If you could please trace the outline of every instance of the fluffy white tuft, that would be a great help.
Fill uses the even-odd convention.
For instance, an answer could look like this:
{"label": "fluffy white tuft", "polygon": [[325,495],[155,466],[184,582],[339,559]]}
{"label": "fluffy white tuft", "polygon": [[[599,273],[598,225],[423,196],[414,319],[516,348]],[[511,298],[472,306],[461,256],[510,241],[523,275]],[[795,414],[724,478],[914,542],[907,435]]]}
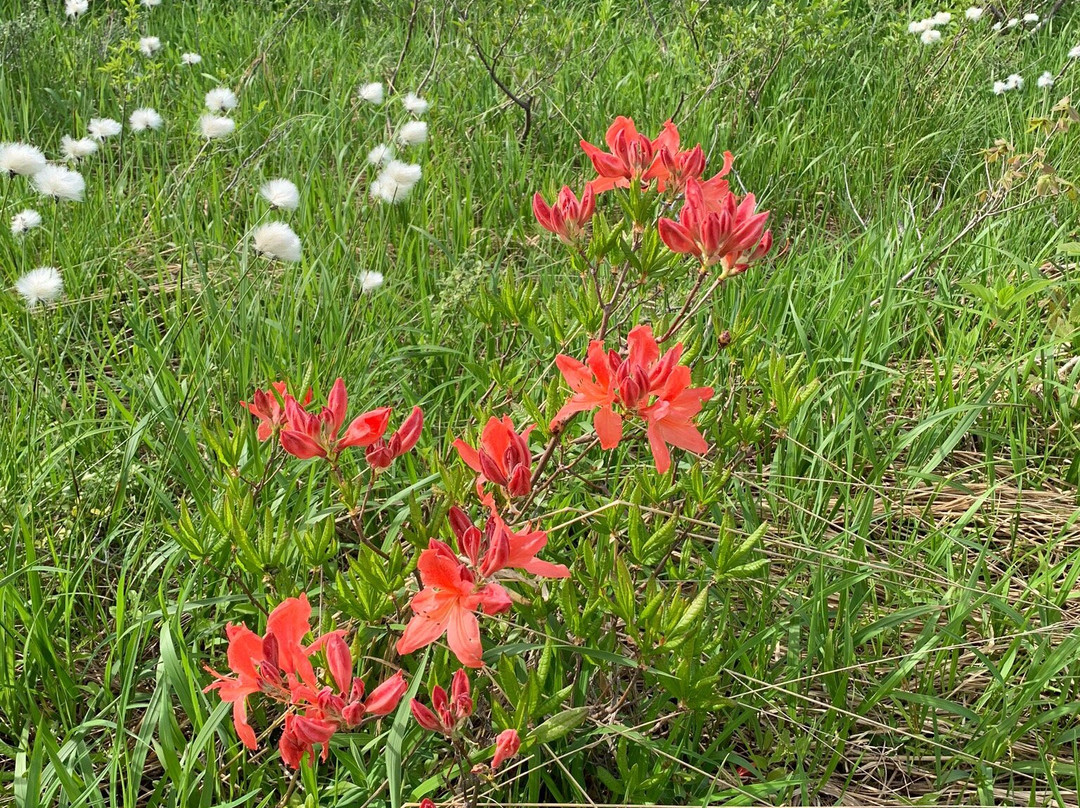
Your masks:
{"label": "fluffy white tuft", "polygon": [[373,271],[361,271],[358,276],[360,283],[361,291],[366,293],[374,290],[381,286],[384,281],[384,277],[381,273]]}
{"label": "fluffy white tuft", "polygon": [[398,134],[398,141],[404,146],[418,145],[427,141],[428,135],[428,127],[426,122],[422,121],[410,121],[402,126]]}
{"label": "fluffy white tuft", "polygon": [[205,105],[208,110],[215,113],[219,113],[231,111],[237,107],[238,102],[236,94],[232,90],[223,87],[219,87],[208,92],[205,97]]}
{"label": "fluffy white tuft", "polygon": [[139,40],[139,47],[144,56],[151,57],[161,48],[162,44],[159,38],[155,36],[144,37]]}
{"label": "fluffy white tuft", "polygon": [[253,244],[256,251],[270,258],[291,262],[298,262],[301,257],[301,243],[299,238],[289,225],[283,222],[270,222],[257,228],[253,235]]}
{"label": "fluffy white tuft", "polygon": [[361,99],[374,105],[381,105],[384,100],[384,88],[382,84],[377,82],[362,85],[359,89],[359,95]]}
{"label": "fluffy white tuft", "polygon": [[935,25],[946,25],[950,23],[952,19],[952,15],[948,12],[941,11],[935,14],[931,19]]}
{"label": "fluffy white tuft", "polygon": [[65,7],[66,16],[73,19],[76,19],[88,11],[89,5],[88,0],[66,0]]}
{"label": "fluffy white tuft", "polygon": [[1009,89],[1006,82],[998,80],[993,83],[993,91],[995,95],[1001,95]]}
{"label": "fluffy white tuft", "polygon": [[210,139],[222,138],[232,134],[236,126],[235,121],[229,118],[209,114],[205,114],[200,117],[200,129],[203,137]]}
{"label": "fluffy white tuft", "polygon": [[152,8],[160,5],[163,0],[140,0],[142,6],[148,8]]}
{"label": "fluffy white tuft", "polygon": [[992,29],[993,31],[998,32],[1002,30],[1002,22],[998,21],[993,24]]}
{"label": "fluffy white tuft", "polygon": [[421,166],[413,164],[408,164],[398,160],[391,160],[383,169],[372,184],[370,190],[372,197],[392,204],[405,200],[421,177]]}
{"label": "fluffy white tuft", "polygon": [[1018,18],[1013,18],[1008,20],[1006,24],[1006,28],[1011,29],[1019,25],[1020,21]]}
{"label": "fluffy white tuft", "polygon": [[1040,20],[1040,16],[1038,13],[1030,12],[1024,14],[1022,19],[1024,23],[1031,24],[1037,24]]}
{"label": "fluffy white tuft", "polygon": [[1005,82],[1007,86],[1007,89],[1022,89],[1024,84],[1024,78],[1019,74],[1011,74],[1006,78]]}
{"label": "fluffy white tuft", "polygon": [[24,274],[17,281],[15,285],[16,290],[23,298],[29,308],[34,308],[40,303],[49,303],[58,299],[63,294],[63,282],[57,267],[40,267]]}
{"label": "fluffy white tuft", "polygon": [[33,182],[38,191],[43,195],[59,200],[82,202],[85,189],[85,181],[81,174],[64,166],[51,164],[46,166],[33,176]]}
{"label": "fluffy white tuft", "polygon": [[140,108],[133,111],[129,119],[129,124],[132,130],[136,132],[142,132],[148,129],[157,130],[161,128],[163,124],[163,120],[160,114],[151,108]]}
{"label": "fluffy white tuft", "polygon": [[930,29],[923,32],[920,36],[920,41],[925,45],[932,45],[940,42],[942,38],[941,32],[934,29]]}
{"label": "fluffy white tuft", "polygon": [[31,144],[21,143],[6,143],[0,144],[0,171],[12,176],[16,175],[31,176],[38,172],[46,166],[46,160],[44,154]]}
{"label": "fluffy white tuft", "polygon": [[1041,89],[1047,89],[1052,88],[1055,82],[1055,76],[1050,72],[1046,70],[1037,80],[1037,86]]}
{"label": "fluffy white tuft", "polygon": [[11,223],[11,230],[14,235],[19,236],[30,230],[40,226],[42,223],[42,217],[38,212],[32,209],[25,209],[13,217]]}
{"label": "fluffy white tuft", "polygon": [[93,139],[99,141],[120,134],[122,130],[122,125],[116,120],[109,118],[92,118],[88,125],[88,132]]}
{"label": "fluffy white tuft", "polygon": [[383,165],[393,158],[393,151],[392,147],[386,144],[380,144],[373,148],[367,155],[367,162],[372,165]]}
{"label": "fluffy white tuft", "polygon": [[181,54],[181,63],[185,65],[192,65],[199,64],[202,60],[201,54],[189,52]]}
{"label": "fluffy white tuft", "polygon": [[64,135],[61,142],[62,146],[62,153],[65,160],[75,162],[96,152],[98,148],[98,142],[91,138],[85,138],[77,139],[67,135]]}
{"label": "fluffy white tuft", "polygon": [[280,178],[267,181],[260,189],[260,194],[272,207],[292,211],[297,209],[300,201],[298,187],[288,179]]}
{"label": "fluffy white tuft", "polygon": [[910,34],[921,34],[932,27],[932,22],[927,19],[909,22],[907,30]]}
{"label": "fluffy white tuft", "polygon": [[403,105],[407,111],[416,116],[422,116],[428,111],[430,106],[428,102],[414,93],[408,93],[403,100]]}
{"label": "fluffy white tuft", "polygon": [[1080,59],[1080,45],[1072,47],[1068,53],[1068,58],[1073,59]]}
{"label": "fluffy white tuft", "polygon": [[965,16],[968,21],[978,21],[984,14],[984,8],[972,6],[965,11]]}

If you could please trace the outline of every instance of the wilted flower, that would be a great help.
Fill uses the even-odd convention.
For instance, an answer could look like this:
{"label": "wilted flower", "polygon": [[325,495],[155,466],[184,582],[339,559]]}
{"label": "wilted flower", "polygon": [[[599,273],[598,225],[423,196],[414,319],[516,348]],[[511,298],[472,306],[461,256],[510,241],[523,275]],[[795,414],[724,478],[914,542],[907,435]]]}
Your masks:
{"label": "wilted flower", "polygon": [[382,285],[384,281],[384,277],[381,273],[374,271],[361,271],[358,275],[361,291],[366,293],[374,290]]}
{"label": "wilted flower", "polygon": [[1023,15],[1023,22],[1030,24],[1037,24],[1040,20],[1040,14],[1032,12],[1028,12]]}
{"label": "wilted flower", "polygon": [[428,135],[428,127],[426,122],[422,121],[410,121],[402,126],[398,133],[398,140],[402,145],[407,146],[418,145],[426,142]]}
{"label": "wilted flower", "polygon": [[181,63],[185,65],[194,65],[200,63],[202,59],[201,55],[197,53],[190,52],[181,54]]}
{"label": "wilted flower", "polygon": [[512,729],[506,729],[497,736],[495,743],[495,752],[491,763],[491,767],[494,772],[505,760],[514,756],[518,753],[521,744],[519,736],[516,730]]}
{"label": "wilted flower", "polygon": [[33,184],[41,194],[58,200],[77,201],[82,201],[85,188],[85,181],[80,173],[60,165],[47,165],[33,176]]}
{"label": "wilted flower", "polygon": [[942,35],[940,31],[934,29],[930,29],[923,32],[920,36],[920,41],[925,45],[935,44],[941,41]]}
{"label": "wilted flower", "polygon": [[18,175],[31,176],[42,170],[47,164],[44,154],[34,146],[24,143],[0,143],[0,170],[10,176]]}
{"label": "wilted flower", "polygon": [[238,100],[236,95],[232,90],[222,87],[210,90],[205,97],[205,106],[210,112],[219,113],[233,110],[238,104]]}
{"label": "wilted flower", "polygon": [[288,179],[280,178],[267,181],[260,189],[260,194],[272,207],[292,211],[297,209],[300,201],[298,187]]}
{"label": "wilted flower", "polygon": [[1055,80],[1054,74],[1046,70],[1037,80],[1037,86],[1042,89],[1048,89],[1054,86]]}
{"label": "wilted flower", "polygon": [[88,11],[89,5],[88,0],[66,0],[65,7],[66,16],[70,18],[76,19],[83,14]]}
{"label": "wilted flower", "polygon": [[129,119],[129,124],[131,129],[136,132],[142,132],[148,129],[159,130],[163,124],[163,120],[160,114],[156,112],[153,108],[140,108],[133,111]]}
{"label": "wilted flower", "polygon": [[231,118],[209,114],[205,114],[200,117],[200,129],[203,137],[210,139],[220,138],[228,136],[235,130],[236,124]]}
{"label": "wilted flower", "polygon": [[370,151],[367,156],[367,162],[372,165],[382,165],[393,159],[393,151],[392,147],[386,144],[379,144]]}
{"label": "wilted flower", "polygon": [[161,42],[159,38],[155,36],[151,36],[147,37],[144,37],[139,40],[139,47],[144,56],[151,57],[161,48]]}
{"label": "wilted flower", "polygon": [[422,116],[427,112],[430,106],[428,102],[414,93],[409,92],[405,97],[402,103],[407,111],[416,116]]}
{"label": "wilted flower", "polygon": [[109,118],[92,118],[88,125],[88,130],[90,137],[97,141],[101,141],[107,138],[120,134],[122,131],[122,125],[116,120]]}
{"label": "wilted flower", "polygon": [[70,161],[77,161],[96,152],[98,148],[98,142],[91,138],[86,138],[76,139],[67,135],[63,135],[61,142],[64,159]]}
{"label": "wilted flower", "polygon": [[965,17],[970,21],[978,21],[984,14],[984,8],[972,6],[965,11]]}
{"label": "wilted flower", "polygon": [[362,85],[359,89],[359,95],[361,99],[374,105],[381,105],[384,100],[384,89],[382,84],[378,82],[375,82]]}
{"label": "wilted flower", "polygon": [[41,215],[36,211],[32,209],[26,209],[14,215],[11,222],[11,230],[14,235],[19,236],[28,231],[41,225],[42,221]]}
{"label": "wilted flower", "polygon": [[63,289],[63,282],[57,267],[41,267],[26,273],[17,280],[15,287],[17,291],[23,298],[29,308],[34,308],[40,303],[49,303],[54,301],[62,295]]}
{"label": "wilted flower", "polygon": [[398,160],[390,160],[380,173],[372,184],[371,193],[374,198],[378,198],[389,203],[396,203],[406,199],[421,177],[421,166],[414,164],[408,164]]}
{"label": "wilted flower", "polygon": [[270,222],[257,228],[253,235],[253,243],[256,251],[270,258],[290,262],[298,262],[301,258],[301,243],[299,238],[287,223],[280,222]]}

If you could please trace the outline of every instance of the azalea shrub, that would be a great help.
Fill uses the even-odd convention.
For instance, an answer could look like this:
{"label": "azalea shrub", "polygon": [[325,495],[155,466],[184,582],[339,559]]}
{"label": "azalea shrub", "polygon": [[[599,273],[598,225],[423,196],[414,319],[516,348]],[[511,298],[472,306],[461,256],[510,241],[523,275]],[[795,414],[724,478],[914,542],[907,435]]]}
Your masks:
{"label": "azalea shrub", "polygon": [[[724,628],[709,606],[714,587],[761,570],[760,528],[739,539],[716,494],[727,478],[708,436],[742,448],[767,438],[760,418],[717,427],[725,419],[698,347],[689,350],[679,338],[705,310],[713,316],[716,291],[751,270],[774,247],[768,212],[729,186],[734,157],[726,151],[715,163],[698,144],[685,149],[671,120],[651,139],[623,116],[608,128],[603,147],[581,142],[591,170],[580,191],[565,186],[550,205],[539,191],[531,203],[536,222],[584,285],[581,322],[553,360],[540,398],[507,390],[503,406],[486,399],[479,423],[445,439],[426,430],[424,409],[382,399],[364,413],[351,406],[345,380],[256,381],[249,402],[250,427],[211,426],[206,435],[222,470],[219,498],[191,514],[183,504],[175,535],[193,558],[230,576],[249,603],[248,620],[228,620],[222,645],[206,648],[206,690],[230,704],[236,736],[249,751],[275,744],[282,763],[316,789],[322,769],[393,746],[416,799],[475,801],[545,766],[535,753],[554,744],[573,747],[575,732],[614,715],[638,693],[652,689],[666,694],[656,705],[699,712],[702,729],[723,705],[715,690],[720,661],[713,644]],[[630,761],[621,738],[598,752],[591,778],[613,793],[627,794],[646,777],[665,777],[650,761]],[[783,417],[790,420],[813,388],[792,386],[793,372],[769,365]],[[695,553],[687,533],[707,515],[726,526],[706,552]],[[674,289],[674,302],[658,306],[656,288]],[[651,708],[643,731],[650,731],[663,714]]]}

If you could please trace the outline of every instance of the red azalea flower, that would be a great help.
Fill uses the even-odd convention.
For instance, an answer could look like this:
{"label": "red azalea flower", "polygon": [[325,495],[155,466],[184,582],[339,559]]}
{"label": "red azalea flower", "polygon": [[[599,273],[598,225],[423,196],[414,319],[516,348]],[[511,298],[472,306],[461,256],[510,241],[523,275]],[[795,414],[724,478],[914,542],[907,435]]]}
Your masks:
{"label": "red azalea flower", "polygon": [[666,121],[659,136],[654,141],[638,132],[632,119],[619,115],[605,133],[605,141],[611,153],[605,152],[587,141],[581,140],[581,146],[588,156],[599,176],[590,183],[597,194],[615,187],[628,188],[632,181],[647,182],[655,178],[666,179],[667,172],[662,163],[658,164],[657,155],[660,149],[666,148],[673,152],[678,152],[679,132],[670,119]]}
{"label": "red azalea flower", "polygon": [[491,767],[494,772],[505,760],[516,755],[520,749],[521,743],[520,738],[516,730],[512,729],[507,729],[502,732],[496,737],[495,746],[495,752],[491,763]]}
{"label": "red azalea flower", "polygon": [[[277,433],[286,423],[285,411],[281,402],[287,395],[285,382],[274,382],[271,387],[278,392],[276,396],[270,390],[264,391],[260,389],[255,390],[252,403],[240,401],[240,405],[258,418],[260,422],[257,431],[258,440],[264,442]],[[303,409],[310,403],[312,396],[312,391],[310,387],[300,405]]]}
{"label": "red azalea flower", "polygon": [[534,426],[529,426],[519,434],[508,417],[500,419],[491,417],[485,426],[481,436],[479,447],[475,449],[460,439],[454,441],[453,445],[465,463],[480,475],[477,484],[477,491],[482,500],[490,501],[490,496],[485,497],[482,490],[483,481],[489,481],[505,489],[509,497],[527,496],[531,490],[531,468],[532,456],[528,446],[528,436]]}
{"label": "red azalea flower", "polygon": [[379,408],[360,415],[349,424],[343,436],[338,437],[347,415],[347,393],[342,379],[338,377],[331,390],[327,404],[319,415],[307,412],[290,395],[284,399],[288,424],[282,429],[280,439],[284,449],[300,459],[323,457],[335,462],[341,450],[352,446],[368,447],[380,439],[387,429],[390,408]]}
{"label": "red azalea flower", "polygon": [[699,454],[705,453],[709,447],[692,420],[701,411],[703,402],[711,398],[714,392],[712,387],[690,388],[690,369],[681,365],[674,368],[662,389],[657,392],[657,401],[641,412],[647,421],[647,435],[658,473],[667,472],[671,462],[668,444]]}
{"label": "red azalea flower", "polygon": [[556,234],[562,242],[573,247],[585,234],[587,226],[595,212],[596,193],[591,184],[586,184],[580,203],[569,186],[564,186],[558,195],[556,203],[549,207],[541,194],[537,192],[533,199],[533,212],[539,224],[547,230]]}
{"label": "red azalea flower", "polygon": [[546,531],[530,531],[527,526],[522,532],[516,533],[510,528],[493,505],[483,533],[474,525],[469,517],[461,508],[454,506],[450,509],[449,520],[458,543],[459,550],[466,555],[475,571],[483,578],[487,579],[504,569],[512,568],[549,578],[568,578],[570,574],[567,567],[535,558],[546,545],[548,537]]}
{"label": "red azalea flower", "polygon": [[772,246],[772,232],[764,230],[769,211],[757,212],[754,194],[749,194],[739,203],[734,194],[727,193],[719,204],[719,212],[709,211],[702,184],[691,179],[686,186],[686,202],[680,212],[678,221],[662,218],[658,222],[658,230],[663,241],[673,252],[695,255],[705,268],[720,263],[725,274],[737,274],[746,270],[750,263],[764,256]]}
{"label": "red azalea flower", "polygon": [[609,357],[600,341],[590,342],[585,363],[561,354],[556,357],[556,364],[573,392],[572,396],[556,415],[551,424],[553,430],[576,412],[597,410],[594,420],[594,427],[603,449],[616,448],[622,437],[622,417],[612,409],[616,399],[614,379]]}
{"label": "red azalea flower", "polygon": [[414,717],[425,730],[452,736],[473,712],[473,702],[470,695],[470,685],[466,669],[462,668],[454,674],[449,698],[444,688],[437,685],[433,688],[431,698],[432,708],[427,707],[417,699],[411,699],[410,708]]}
{"label": "red azalea flower", "polygon": [[416,406],[410,415],[392,435],[389,440],[380,438],[366,448],[365,458],[371,467],[375,469],[384,469],[390,466],[394,459],[410,451],[415,445],[419,439],[423,423],[423,414],[421,408]]}
{"label": "red azalea flower", "polygon": [[461,663],[468,667],[481,667],[483,663],[477,611],[492,615],[507,611],[512,604],[506,590],[494,582],[478,586],[474,576],[445,543],[432,538],[428,548],[420,554],[418,568],[424,588],[413,597],[410,604],[414,614],[396,646],[398,652],[404,655],[430,644],[446,634],[448,644]]}

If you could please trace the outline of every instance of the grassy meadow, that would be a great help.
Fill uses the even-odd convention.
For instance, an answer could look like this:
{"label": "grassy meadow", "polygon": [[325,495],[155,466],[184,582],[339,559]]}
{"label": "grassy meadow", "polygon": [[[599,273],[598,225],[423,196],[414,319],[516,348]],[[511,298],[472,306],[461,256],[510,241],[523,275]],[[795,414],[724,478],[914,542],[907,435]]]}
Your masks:
{"label": "grassy meadow", "polygon": [[[0,805],[35,806],[344,806],[463,805],[437,739],[411,722],[408,708],[333,739],[328,760],[294,773],[278,759],[273,715],[248,702],[260,749],[244,749],[204,667],[226,668],[225,623],[259,624],[280,600],[307,592],[322,630],[343,628],[373,682],[402,666],[420,699],[459,667],[441,643],[406,658],[395,655],[418,551],[442,534],[448,503],[470,497],[474,480],[450,445],[496,415],[538,425],[531,448],[538,455],[568,391],[553,361],[560,352],[581,358],[602,317],[563,246],[535,222],[530,201],[596,176],[578,141],[599,142],[615,115],[630,115],[651,138],[668,118],[718,166],[725,148],[736,155],[730,186],[772,212],[773,251],[720,289],[678,332],[698,381],[717,390],[697,421],[711,448],[703,457],[676,450],[674,472],[659,475],[638,439],[611,453],[556,454],[560,482],[529,501],[527,517],[550,533],[543,558],[570,567],[570,579],[517,583],[514,612],[483,621],[486,666],[474,674],[475,730],[518,728],[522,752],[471,794],[475,805],[1076,805],[1080,797],[1080,509],[1080,346],[1076,254],[1080,141],[1068,100],[1080,90],[1080,19],[1068,3],[1047,19],[993,32],[994,12],[969,22],[963,10],[853,0],[400,2],[167,0],[148,10],[133,0],[94,0],[77,20],[65,20],[63,2],[8,1],[0,14],[0,141],[28,141],[58,160],[62,135],[83,137],[91,117],[116,118],[125,128],[76,166],[87,182],[82,203],[42,200],[25,177],[0,177],[0,526]],[[244,492],[268,454],[241,402],[279,378],[323,401],[337,376],[348,384],[352,412],[392,405],[391,429],[417,404],[426,417],[419,446],[378,478],[364,518],[387,562],[357,540],[321,466],[292,460],[253,499]],[[372,201],[367,154],[409,119],[400,98],[411,91],[430,101],[428,142],[402,150],[424,175],[403,203]],[[634,280],[634,304],[613,318],[611,347],[636,324],[670,325],[693,280],[692,268]],[[270,220],[288,221],[304,244],[301,262],[271,261],[253,250],[250,232]],[[204,93],[221,85],[237,92],[236,132],[217,141],[199,136]],[[27,308],[15,281],[39,265],[59,268],[65,296],[54,304]],[[272,213],[257,190],[275,176],[299,186],[299,209]],[[907,24],[949,10],[941,41],[924,45]],[[136,107],[156,108],[164,128],[135,133],[125,123]],[[42,213],[43,225],[17,237],[6,224],[27,206]],[[384,105],[364,103],[357,88],[377,80],[388,87]],[[1004,21],[1051,7],[998,7]],[[154,35],[163,45],[151,58],[139,52],[139,38]],[[992,84],[1016,73],[1024,86],[995,94]],[[572,435],[590,437],[591,419],[580,417]],[[365,290],[363,272],[386,280]]]}

